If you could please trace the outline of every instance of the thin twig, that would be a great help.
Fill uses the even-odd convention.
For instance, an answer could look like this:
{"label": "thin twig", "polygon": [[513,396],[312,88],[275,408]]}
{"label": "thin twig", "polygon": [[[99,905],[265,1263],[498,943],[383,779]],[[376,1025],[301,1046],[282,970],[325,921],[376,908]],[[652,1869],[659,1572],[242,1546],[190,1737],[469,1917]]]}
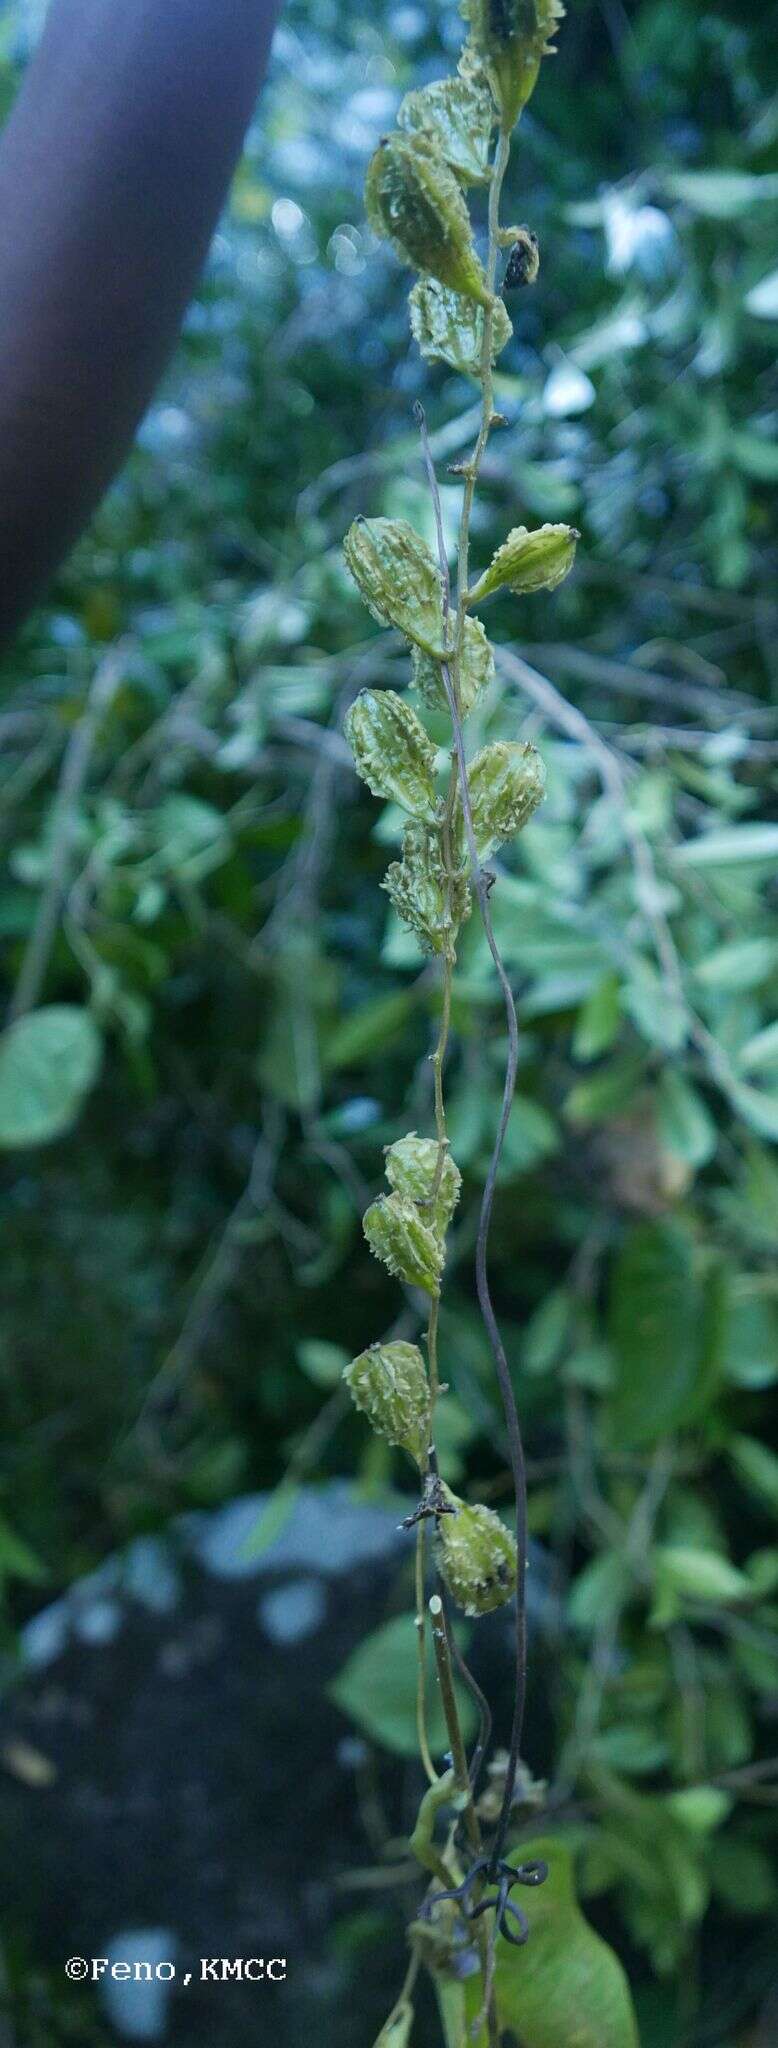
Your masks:
{"label": "thin twig", "polygon": [[82,715],[74,729],[65,752],[54,807],[54,827],[50,843],[48,877],[38,905],[35,921],[22,961],[17,983],[9,1008],[9,1021],[17,1020],[36,1007],[41,993],[70,883],[78,809],[103,715],[109,704],[122,675],[121,650],[112,650],[95,672]]}

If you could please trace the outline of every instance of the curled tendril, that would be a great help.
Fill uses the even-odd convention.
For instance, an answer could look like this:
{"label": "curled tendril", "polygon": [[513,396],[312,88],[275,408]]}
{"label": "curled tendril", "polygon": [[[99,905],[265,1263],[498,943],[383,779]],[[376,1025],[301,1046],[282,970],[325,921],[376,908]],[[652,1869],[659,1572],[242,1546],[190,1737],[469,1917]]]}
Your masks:
{"label": "curled tendril", "polygon": [[[533,1888],[542,1885],[548,1877],[548,1864],[540,1859],[516,1867],[502,1858],[493,1864],[488,1856],[475,1860],[460,1886],[431,1894],[422,1909],[422,1917],[429,1917],[434,1906],[445,1901],[456,1902],[466,1920],[473,1921],[494,1907],[497,1929],[511,1945],[521,1947],[527,1942],[530,1930],[526,1915],[508,1896],[516,1884]],[[496,1882],[496,1893],[484,1895],[474,1906],[471,1902],[471,1895],[474,1887],[482,1877],[486,1883]],[[518,1933],[512,1931],[509,1922],[512,1918],[518,1927]]]}

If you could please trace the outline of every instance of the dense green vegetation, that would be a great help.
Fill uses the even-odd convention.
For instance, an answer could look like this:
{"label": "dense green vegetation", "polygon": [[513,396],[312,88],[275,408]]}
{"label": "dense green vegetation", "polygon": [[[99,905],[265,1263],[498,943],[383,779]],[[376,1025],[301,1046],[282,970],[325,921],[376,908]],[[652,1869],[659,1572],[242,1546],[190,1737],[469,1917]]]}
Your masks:
{"label": "dense green vegetation", "polygon": [[[774,1884],[778,1458],[766,1445],[778,1360],[778,986],[774,553],[778,143],[767,10],[757,5],[640,0],[626,9],[576,1],[527,115],[505,213],[538,231],[542,273],[496,371],[497,403],[519,430],[491,442],[472,545],[479,570],[511,524],[571,520],[584,535],[575,572],[554,597],[498,598],[489,627],[506,652],[474,735],[537,739],[548,768],[548,800],[501,863],[493,917],[519,1001],[522,1064],[494,1218],[494,1285],[526,1425],[532,1530],[552,1558],[542,1643],[548,1751],[528,1760],[548,1778],[580,1860],[582,1892],[628,1963],[645,2048],[749,2043],[769,1986]],[[372,631],[342,563],[342,534],[359,511],[406,517],[434,539],[411,405],[422,394],[441,473],[473,439],[473,387],[421,360],[406,331],[406,277],[366,232],[360,199],[366,161],[405,88],[437,75],[462,26],[449,4],[345,10],[314,0],[286,10],[272,77],[176,361],[125,474],[0,670],[5,876],[0,890],[5,994],[18,1021],[0,1044],[0,1116],[6,1220],[0,1329],[3,1462],[0,1537],[8,1652],[19,1621],[133,1533],[285,1475],[352,1473],[373,1491],[402,1478],[399,1455],[367,1439],[338,1389],[341,1364],[394,1319],[396,1290],[365,1253],[360,1216],[382,1180],[384,1145],[430,1123],[439,985],[377,889],[402,823],[357,785],[340,727],[359,687],[404,678],[404,649]],[[441,1334],[441,1460],[460,1494],[508,1502],[505,1442],[471,1278],[478,1195],[499,1102],[505,1033],[485,945],[473,918],[462,936],[448,1083],[451,1145],[466,1180],[451,1242]],[[24,54],[17,9],[0,30],[5,98]],[[60,1063],[56,1110],[42,1097],[33,1028]],[[452,532],[460,495],[452,479],[443,503]],[[402,1728],[383,1721],[382,1739],[407,1751]]]}

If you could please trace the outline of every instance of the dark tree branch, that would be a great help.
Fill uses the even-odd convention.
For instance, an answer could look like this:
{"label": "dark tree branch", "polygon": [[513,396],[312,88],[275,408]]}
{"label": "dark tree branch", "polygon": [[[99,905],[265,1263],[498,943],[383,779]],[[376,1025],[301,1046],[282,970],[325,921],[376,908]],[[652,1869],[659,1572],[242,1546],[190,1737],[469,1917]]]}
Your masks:
{"label": "dark tree branch", "polygon": [[14,628],[81,529],[122,461],[174,344],[213,232],[262,78],[278,0],[54,0],[44,34],[0,143],[0,635]]}

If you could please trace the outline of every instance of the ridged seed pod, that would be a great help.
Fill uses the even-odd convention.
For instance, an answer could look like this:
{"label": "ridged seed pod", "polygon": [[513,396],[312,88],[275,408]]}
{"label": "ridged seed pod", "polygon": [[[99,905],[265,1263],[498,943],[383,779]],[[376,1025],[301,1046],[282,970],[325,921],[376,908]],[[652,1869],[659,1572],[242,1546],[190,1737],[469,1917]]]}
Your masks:
{"label": "ridged seed pod", "polygon": [[439,827],[413,823],[405,827],[402,859],[390,864],[382,884],[400,917],[415,934],[423,951],[442,955],[452,946],[458,929],[470,912],[470,895],[464,871],[458,868],[452,886],[447,885],[441,851]]}
{"label": "ridged seed pod", "polygon": [[424,1360],[418,1346],[401,1341],[384,1344],[374,1343],[346,1366],[343,1375],[355,1404],[367,1417],[374,1431],[392,1444],[405,1450],[420,1468],[425,1464],[430,1431],[429,1388]]}
{"label": "ridged seed pod", "polygon": [[[431,278],[418,280],[408,297],[412,332],[425,360],[443,360],[461,374],[480,381],[483,356],[484,308]],[[495,299],[491,327],[491,358],[492,365],[513,334],[512,324],[501,299]]]}
{"label": "ridged seed pod", "polygon": [[366,213],[373,232],[389,240],[403,260],[484,306],[490,303],[485,276],[474,247],[469,212],[455,174],[435,147],[425,137],[394,134],[382,140],[369,165],[365,186]]}
{"label": "ridged seed pod", "polygon": [[370,612],[382,624],[396,627],[409,640],[439,658],[444,651],[441,575],[427,546],[407,521],[379,518],[355,520],[343,542],[346,563]]}
{"label": "ridged seed pod", "polygon": [[488,183],[490,141],[496,118],[494,103],[490,92],[484,85],[461,77],[438,80],[418,90],[408,93],[401,103],[397,117],[399,128],[412,137],[422,137],[434,146],[464,184]]}
{"label": "ridged seed pod", "polygon": [[371,1249],[393,1276],[420,1288],[433,1297],[438,1295],[444,1260],[444,1249],[434,1230],[424,1222],[414,1204],[395,1194],[378,1198],[368,1209],[363,1220],[363,1229]]}
{"label": "ridged seed pod", "polygon": [[[468,768],[468,784],[475,837],[479,856],[486,857],[493,847],[516,835],[528,821],[542,800],[545,792],[545,768],[541,757],[530,743],[494,742],[475,755]],[[466,844],[460,797],[457,793],[456,826],[459,844]]]}
{"label": "ridged seed pod", "polygon": [[494,1511],[481,1504],[468,1505],[444,1486],[442,1490],[453,1512],[440,1514],[436,1527],[435,1550],[438,1569],[453,1599],[470,1616],[487,1613],[508,1601],[515,1590],[517,1573],[517,1555],[515,1539]]}
{"label": "ridged seed pod", "polygon": [[[494,654],[481,621],[476,618],[466,618],[465,623],[463,650],[459,676],[460,711],[463,718],[468,715],[484,691],[494,681],[495,669]],[[430,709],[447,710],[448,706],[440,662],[419,648],[412,648],[412,683],[422,700]]]}
{"label": "ridged seed pod", "polygon": [[413,1131],[388,1147],[385,1154],[385,1170],[390,1187],[404,1198],[414,1201],[427,1221],[440,1237],[444,1238],[458,1201],[461,1188],[461,1174],[449,1151],[444,1151],[441,1175],[433,1206],[432,1195],[438,1165],[439,1147],[436,1139],[421,1139]]}
{"label": "ridged seed pod", "polygon": [[376,797],[396,802],[418,819],[432,820],[436,811],[434,776],[436,750],[420,721],[408,704],[395,692],[389,689],[381,691],[363,690],[348,711],[344,725],[345,734],[353,754],[356,771]]}
{"label": "ridged seed pod", "polygon": [[405,2000],[389,2017],[382,2028],[374,2044],[374,2048],[409,2048],[414,2015],[413,2007]]}
{"label": "ridged seed pod", "polygon": [[551,39],[565,11],[562,0],[462,0],[462,14],[470,23],[473,48],[483,64],[505,127],[512,127],[530,96],[536,83],[542,57],[553,52]]}
{"label": "ridged seed pod", "polygon": [[499,588],[506,587],[518,595],[553,589],[566,577],[573,565],[579,532],[571,526],[546,522],[541,528],[530,531],[522,526],[513,529],[496,552],[489,567],[468,595],[467,605],[478,604]]}

